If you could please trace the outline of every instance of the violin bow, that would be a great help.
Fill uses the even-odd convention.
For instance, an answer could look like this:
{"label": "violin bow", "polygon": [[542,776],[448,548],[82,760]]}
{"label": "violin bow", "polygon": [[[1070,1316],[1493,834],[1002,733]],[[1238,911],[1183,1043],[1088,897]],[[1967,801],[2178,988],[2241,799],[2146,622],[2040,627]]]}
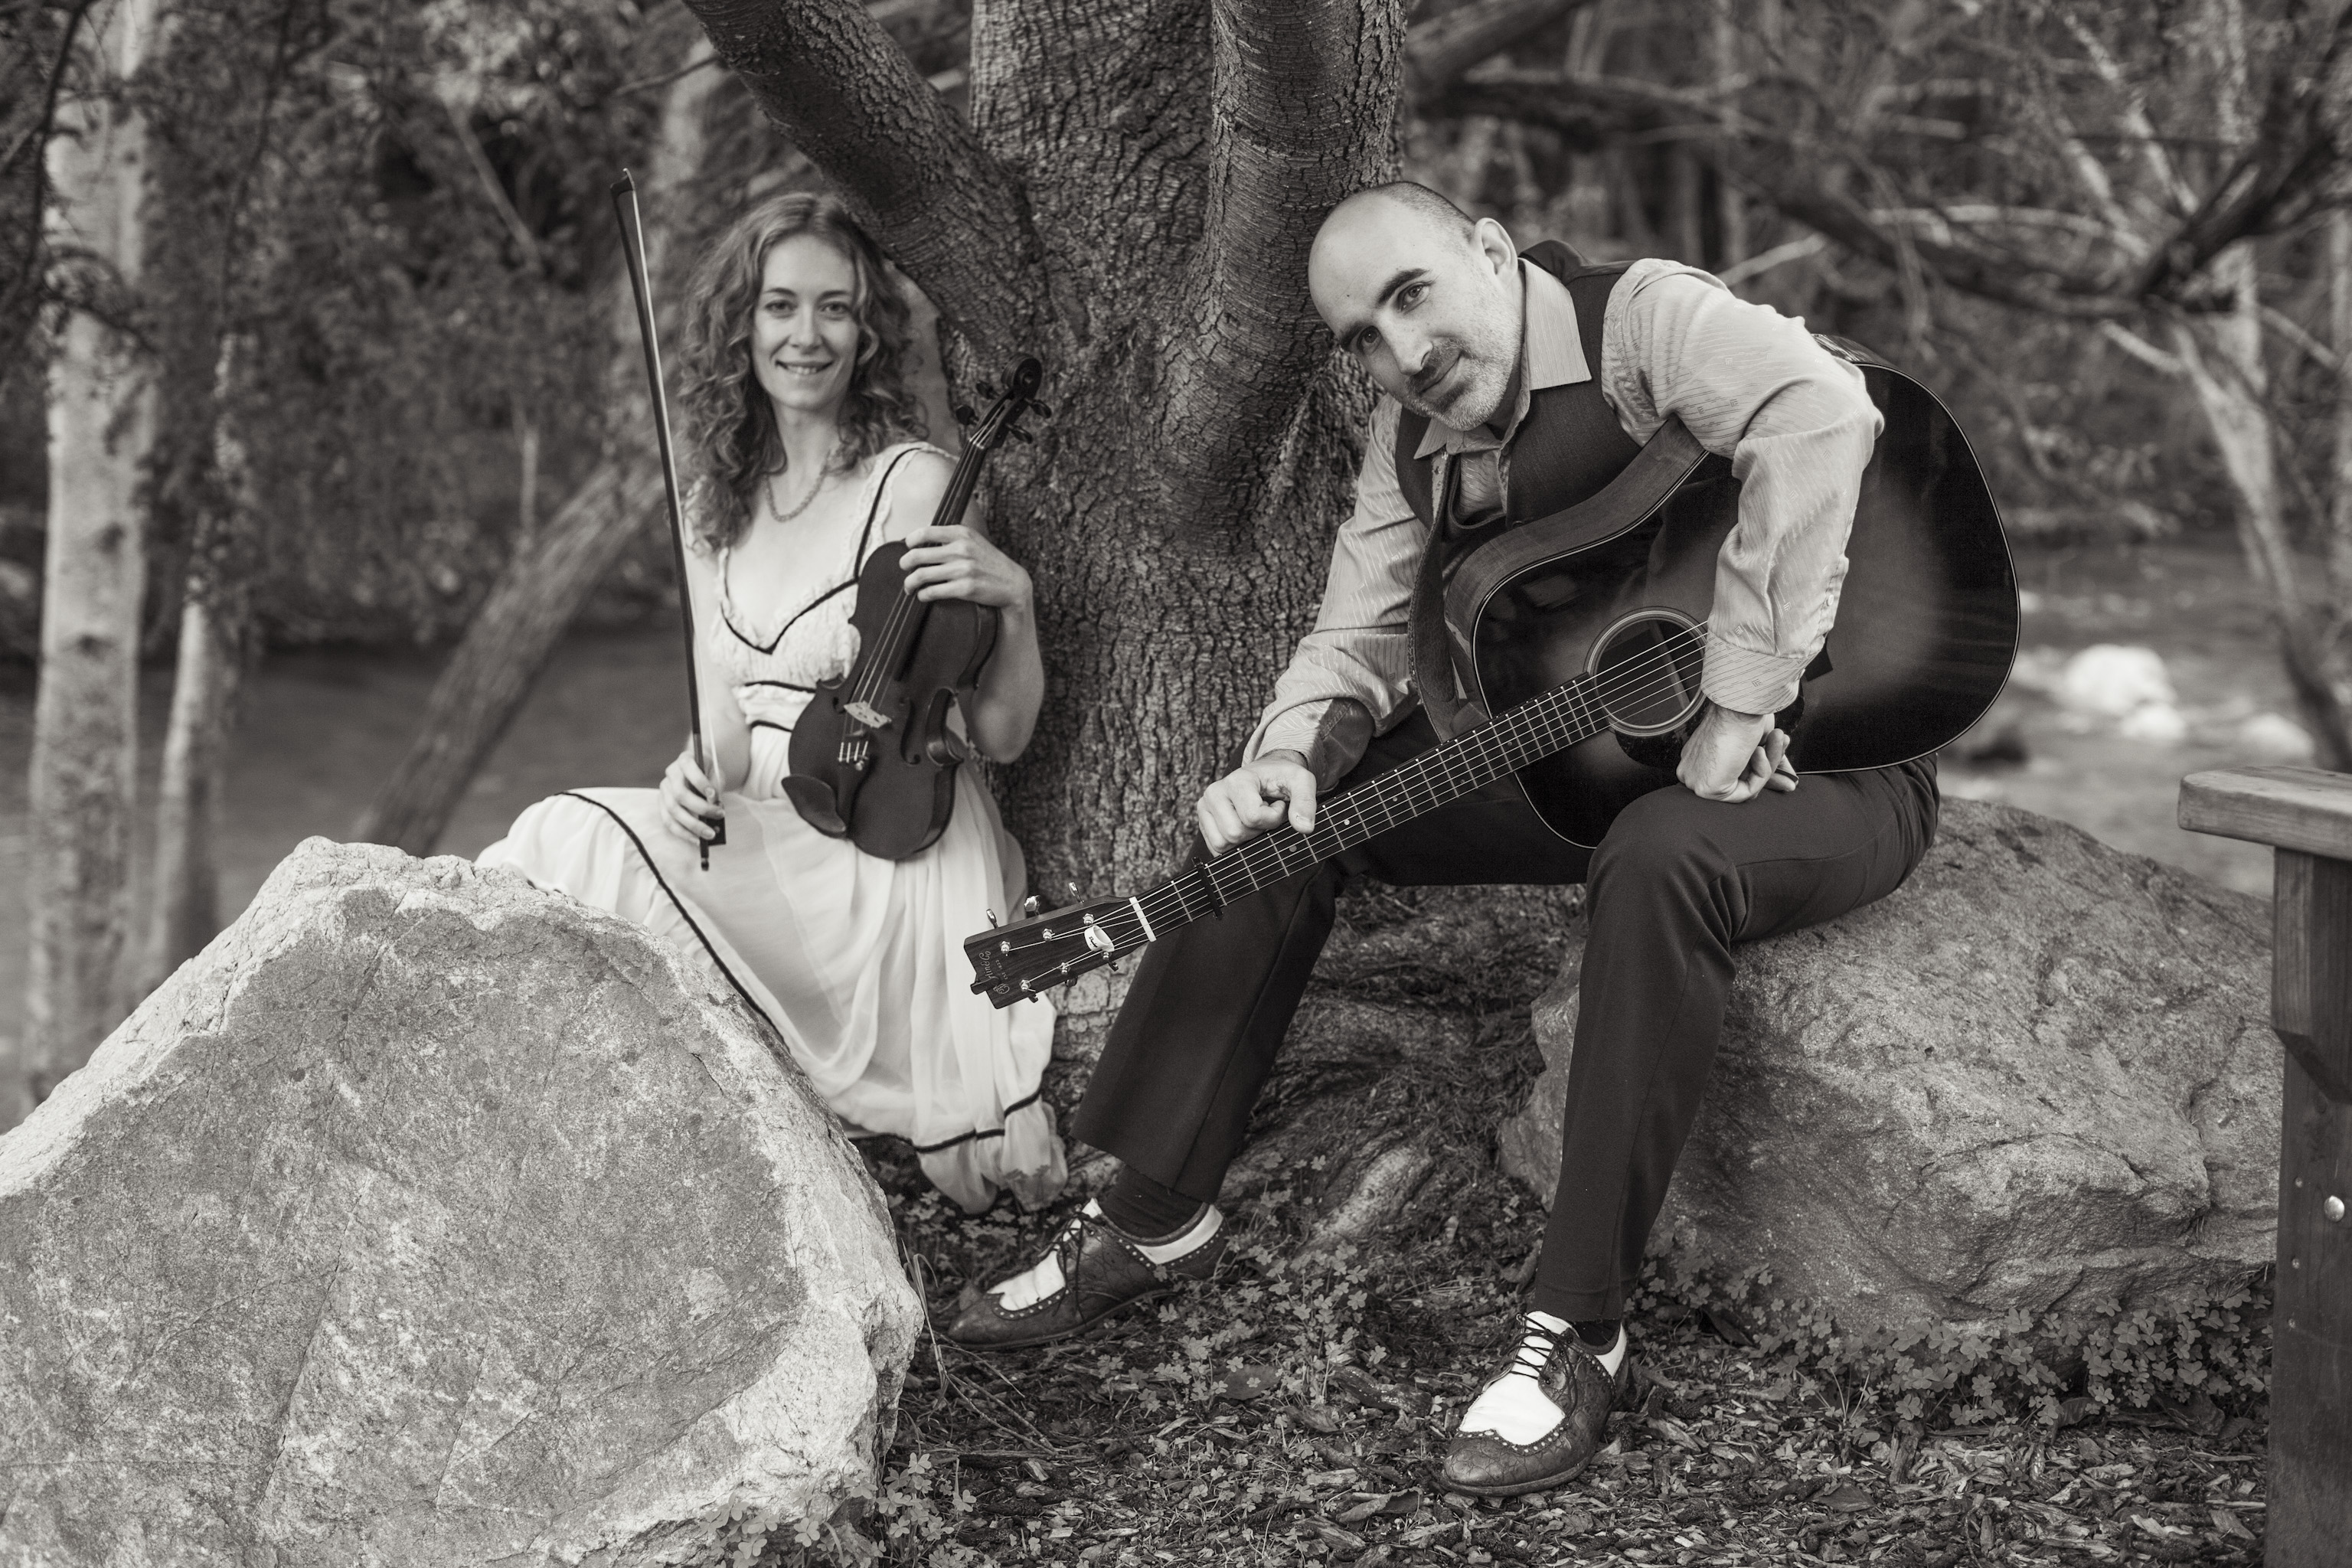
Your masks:
{"label": "violin bow", "polygon": [[[626,168],[609,188],[623,237],[623,246],[641,331],[664,480],[687,657],[686,672],[689,708],[691,752],[696,765],[715,786],[716,774],[706,748],[699,701],[695,626],[688,569],[681,498],[648,276],[641,219],[633,175]],[[710,847],[726,843],[723,815],[716,824],[716,834],[699,845],[701,868],[709,869]]]}

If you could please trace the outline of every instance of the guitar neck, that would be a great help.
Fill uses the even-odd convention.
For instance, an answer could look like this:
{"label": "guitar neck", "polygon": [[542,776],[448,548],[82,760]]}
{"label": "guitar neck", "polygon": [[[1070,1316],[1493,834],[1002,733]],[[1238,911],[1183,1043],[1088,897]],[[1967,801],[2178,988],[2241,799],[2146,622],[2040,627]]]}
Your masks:
{"label": "guitar neck", "polygon": [[1391,828],[1453,803],[1514,772],[1608,728],[1588,677],[1580,677],[1370,781],[1318,803],[1315,828],[1303,834],[1286,825],[1220,855],[1129,900],[1128,915],[1102,922],[1114,945],[1105,961],[1338,856]]}

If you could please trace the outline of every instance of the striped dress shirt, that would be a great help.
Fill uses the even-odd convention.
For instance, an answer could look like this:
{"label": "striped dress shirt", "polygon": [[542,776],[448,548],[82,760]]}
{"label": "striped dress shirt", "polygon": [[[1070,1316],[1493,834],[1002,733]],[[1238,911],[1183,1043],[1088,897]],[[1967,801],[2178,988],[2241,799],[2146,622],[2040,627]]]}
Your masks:
{"label": "striped dress shirt", "polygon": [[[1846,566],[1844,546],[1880,420],[1857,368],[1820,346],[1799,321],[1739,299],[1708,273],[1664,259],[1635,261],[1612,290],[1603,323],[1600,391],[1630,437],[1643,443],[1675,415],[1706,450],[1728,458],[1742,486],[1738,517],[1719,554],[1702,685],[1713,702],[1747,713],[1785,708],[1832,626]],[[1405,718],[1413,701],[1408,617],[1416,568],[1429,531],[1403,500],[1393,462],[1400,407],[1383,395],[1371,420],[1351,514],[1339,529],[1318,619],[1280,677],[1244,752],[1249,758],[1285,748],[1305,753],[1324,788],[1349,771],[1370,736]],[[1543,268],[1521,262],[1525,329],[1518,402],[1499,439],[1486,426],[1462,433],[1433,420],[1415,455],[1433,460],[1433,495],[1446,495],[1447,466],[1459,464],[1458,489],[1465,514],[1501,505],[1508,491],[1511,447],[1535,390],[1591,380],[1568,289]]]}

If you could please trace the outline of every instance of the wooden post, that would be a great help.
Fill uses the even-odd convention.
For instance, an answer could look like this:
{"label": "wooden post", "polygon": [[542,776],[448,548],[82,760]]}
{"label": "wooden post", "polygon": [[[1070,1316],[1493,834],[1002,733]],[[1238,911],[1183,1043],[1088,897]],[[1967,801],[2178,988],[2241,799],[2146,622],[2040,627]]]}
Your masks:
{"label": "wooden post", "polygon": [[2287,1050],[2284,1079],[2277,1287],[2273,1320],[2266,1563],[2270,1568],[2315,1568],[2347,1562],[2347,1529],[2352,1529],[2352,774],[2298,768],[2240,768],[2191,774],[2182,782],[2178,819],[2183,828],[2272,845],[2275,851],[2273,1025]]}

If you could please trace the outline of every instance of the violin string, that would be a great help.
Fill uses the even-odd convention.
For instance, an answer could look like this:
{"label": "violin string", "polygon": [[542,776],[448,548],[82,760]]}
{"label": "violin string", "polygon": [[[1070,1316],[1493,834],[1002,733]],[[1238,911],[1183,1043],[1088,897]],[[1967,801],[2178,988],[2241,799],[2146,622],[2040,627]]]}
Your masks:
{"label": "violin string", "polygon": [[[872,703],[887,682],[887,670],[897,666],[897,644],[916,608],[923,603],[903,589],[891,606],[874,648],[862,657],[851,684],[851,700]],[[1000,420],[992,409],[969,443],[968,455],[984,457],[995,445],[995,432],[987,428],[992,422],[1000,426],[1012,416]],[[958,515],[969,504],[971,486],[967,484]],[[954,497],[957,488],[956,478],[951,477],[949,496]]]}

